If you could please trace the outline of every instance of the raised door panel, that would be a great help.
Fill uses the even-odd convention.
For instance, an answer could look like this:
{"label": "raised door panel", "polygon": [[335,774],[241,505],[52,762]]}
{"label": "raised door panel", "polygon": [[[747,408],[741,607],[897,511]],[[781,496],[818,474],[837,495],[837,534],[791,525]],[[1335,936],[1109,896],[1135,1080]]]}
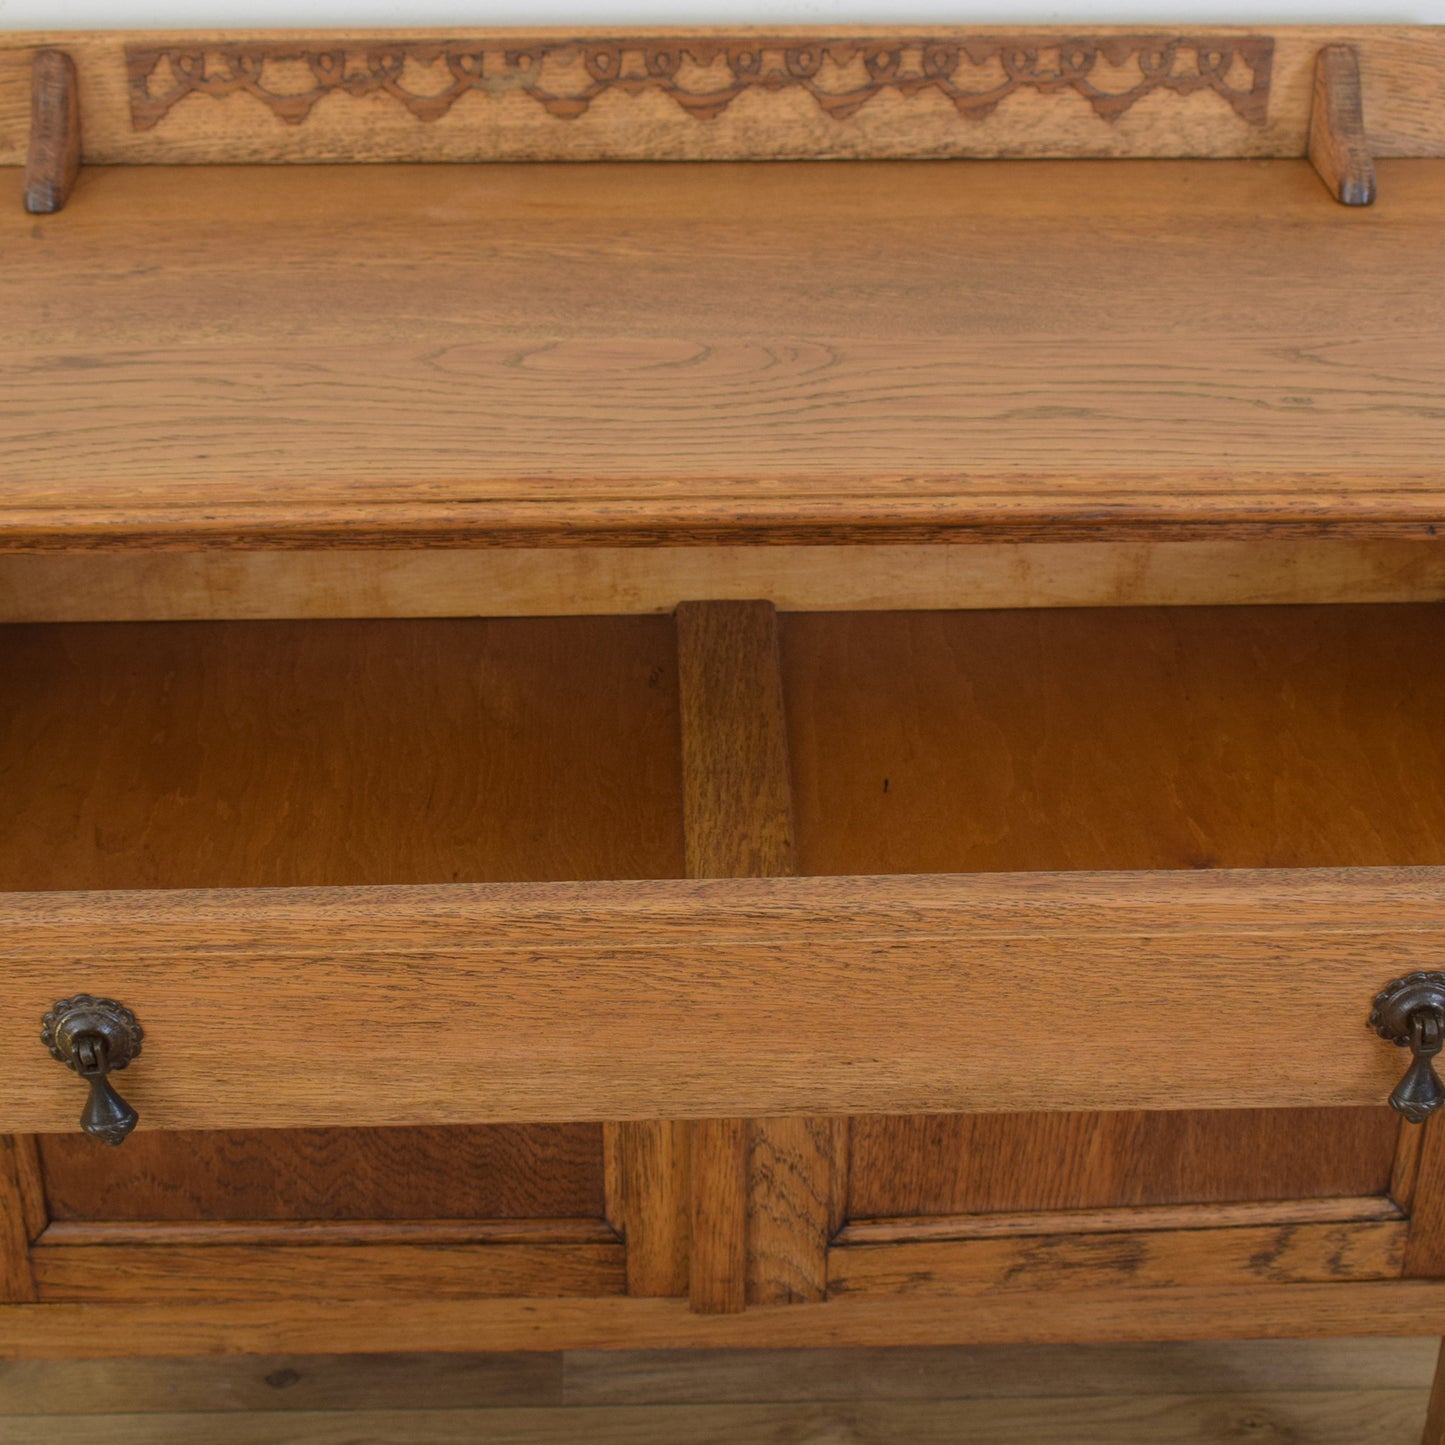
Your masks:
{"label": "raised door panel", "polygon": [[601,1126],[582,1124],[277,1130],[141,1131],[116,1150],[77,1134],[38,1136],[39,1153],[51,1221],[164,1221],[182,1223],[223,1221],[601,1219],[604,1214]]}
{"label": "raised door panel", "polygon": [[[1379,1109],[1271,1109],[1152,1112],[994,1114],[856,1118],[852,1120],[848,1209],[850,1219],[1088,1209],[1385,1195],[1390,1186],[1396,1149],[1397,1119],[1383,1106]],[[1319,1147],[1327,1132],[1330,1148]]]}

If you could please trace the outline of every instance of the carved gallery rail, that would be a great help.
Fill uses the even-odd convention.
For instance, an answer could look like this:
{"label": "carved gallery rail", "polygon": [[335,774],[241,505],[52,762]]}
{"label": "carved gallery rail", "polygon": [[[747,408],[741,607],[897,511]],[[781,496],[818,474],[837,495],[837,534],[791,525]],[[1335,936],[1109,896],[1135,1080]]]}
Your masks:
{"label": "carved gallery rail", "polygon": [[[92,163],[380,160],[862,158],[981,156],[1313,156],[1342,200],[1364,201],[1365,191],[1340,188],[1331,151],[1363,147],[1362,114],[1378,155],[1445,154],[1445,115],[1438,104],[1445,35],[1429,27],[1285,27],[1267,31],[1204,27],[1184,32],[1039,27],[1001,33],[960,29],[702,30],[634,33],[515,30],[467,38],[440,32],[16,35],[0,40],[0,164],[22,160],[28,135],[74,134],[79,120],[66,109],[77,79],[84,98],[84,157]],[[68,79],[48,56],[56,51],[74,63]]]}
{"label": "carved gallery rail", "polygon": [[[1266,123],[1274,45],[1270,36],[1110,35],[1039,41],[1026,36],[840,39],[793,37],[638,39],[521,43],[512,40],[328,45],[324,39],[290,44],[281,41],[166,46],[126,45],[133,129],[149,130],[190,95],[222,99],[244,92],[288,124],[301,125],[327,95],[387,96],[420,121],[438,121],[464,95],[522,93],[558,120],[576,120],[610,92],[630,97],[656,92],[697,120],[714,120],[745,92],[800,91],[832,120],[849,121],[869,102],[889,92],[907,99],[935,92],[965,117],[987,120],[1007,97],[1026,89],[1047,97],[1073,90],[1102,120],[1115,120],[1146,96],[1162,91],[1181,96],[1211,90],[1252,126]],[[309,87],[294,89],[298,69],[311,80]]]}

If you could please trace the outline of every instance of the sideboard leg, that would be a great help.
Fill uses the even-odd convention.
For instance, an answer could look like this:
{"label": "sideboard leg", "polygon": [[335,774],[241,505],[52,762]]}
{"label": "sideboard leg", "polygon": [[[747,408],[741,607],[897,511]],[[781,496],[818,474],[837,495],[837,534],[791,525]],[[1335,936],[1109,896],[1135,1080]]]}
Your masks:
{"label": "sideboard leg", "polygon": [[1420,1445],[1445,1445],[1445,1341],[1442,1346],[1432,1384],[1426,1421]]}

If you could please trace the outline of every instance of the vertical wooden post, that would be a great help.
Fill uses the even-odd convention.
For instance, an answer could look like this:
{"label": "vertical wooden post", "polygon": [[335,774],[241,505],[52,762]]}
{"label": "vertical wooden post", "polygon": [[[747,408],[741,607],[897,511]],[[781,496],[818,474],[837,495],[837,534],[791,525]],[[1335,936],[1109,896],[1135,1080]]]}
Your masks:
{"label": "vertical wooden post", "polygon": [[58,212],[65,204],[77,179],[81,155],[81,129],[77,72],[73,61],[67,53],[54,49],[36,52],[32,68],[31,132],[24,181],[25,210],[39,214]]}
{"label": "vertical wooden post", "polygon": [[606,1197],[609,1222],[625,1239],[628,1294],[638,1297],[679,1296],[689,1293],[689,1252],[691,1204],[689,1125],[675,1121],[609,1123],[604,1129]]}
{"label": "vertical wooden post", "polygon": [[754,1121],[749,1167],[748,1303],[782,1304],[826,1299],[828,1241],[843,1226],[842,1207],[846,1195],[847,1119],[780,1118]]}
{"label": "vertical wooden post", "polygon": [[33,1137],[25,1135],[0,1135],[0,1303],[28,1303],[37,1299],[30,1261],[30,1245],[44,1228],[47,1221],[38,1155]]}
{"label": "vertical wooden post", "polygon": [[[1439,1118],[1422,1126],[1402,1122],[1391,1186],[1391,1197],[1410,1216],[1402,1275],[1406,1277],[1445,1277],[1445,1131]],[[1445,1345],[1442,1345],[1432,1386],[1422,1445],[1445,1445]]]}
{"label": "vertical wooden post", "polygon": [[[787,741],[776,613],[768,602],[691,602],[677,608],[687,873],[695,878],[793,875],[796,865]],[[733,1311],[754,1304],[821,1299],[826,1291],[826,1250],[834,1222],[835,1179],[845,1126],[842,1121],[784,1119],[706,1121],[693,1127],[691,1304],[696,1310]]]}
{"label": "vertical wooden post", "polygon": [[680,604],[676,612],[683,764],[685,854],[687,873],[692,878],[791,876],[796,871],[791,794],[776,615],[771,602],[692,602]]}
{"label": "vertical wooden post", "polygon": [[1372,204],[1376,194],[1376,176],[1364,122],[1358,54],[1350,45],[1331,45],[1322,48],[1317,56],[1309,144],[1309,158],[1324,182],[1342,204],[1360,206]]}
{"label": "vertical wooden post", "polygon": [[730,1313],[744,1310],[747,1299],[748,1192],[749,1124],[743,1119],[707,1119],[691,1125],[691,1237],[689,1299],[692,1310],[705,1313]]}

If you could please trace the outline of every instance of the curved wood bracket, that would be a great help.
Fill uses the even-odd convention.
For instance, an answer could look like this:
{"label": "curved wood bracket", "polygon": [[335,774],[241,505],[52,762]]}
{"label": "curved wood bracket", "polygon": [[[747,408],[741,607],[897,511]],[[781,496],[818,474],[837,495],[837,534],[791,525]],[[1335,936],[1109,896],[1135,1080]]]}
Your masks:
{"label": "curved wood bracket", "polygon": [[30,142],[24,180],[25,210],[38,215],[61,211],[74,185],[80,167],[80,121],[77,70],[69,53],[54,49],[36,52],[32,73],[32,101]]}
{"label": "curved wood bracket", "polygon": [[1308,156],[1327,186],[1340,202],[1347,205],[1372,205],[1376,195],[1375,171],[1364,123],[1358,54],[1353,46],[1333,45],[1322,48],[1317,55]]}

